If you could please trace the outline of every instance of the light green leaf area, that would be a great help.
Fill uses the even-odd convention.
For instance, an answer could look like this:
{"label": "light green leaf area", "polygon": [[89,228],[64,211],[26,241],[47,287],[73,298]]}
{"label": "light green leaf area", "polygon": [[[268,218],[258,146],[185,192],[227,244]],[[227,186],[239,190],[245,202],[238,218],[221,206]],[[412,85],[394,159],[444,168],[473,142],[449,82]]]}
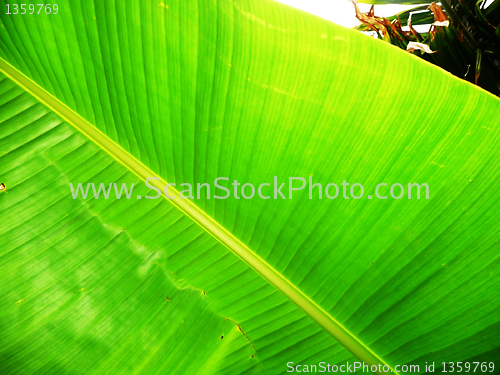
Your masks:
{"label": "light green leaf area", "polygon": [[[68,182],[102,179],[135,185],[134,194],[145,196],[150,193],[142,181],[95,144],[3,75],[0,84],[0,122],[1,171],[8,190],[0,195],[2,223],[0,230],[0,297],[0,367],[3,373],[109,373],[262,373],[261,360],[283,367],[288,355],[304,360],[308,359],[336,361],[352,360],[352,355],[302,311],[199,226],[164,199],[153,200],[72,199]],[[304,350],[301,345],[305,341],[313,350]]]}
{"label": "light green leaf area", "polygon": [[[271,374],[286,372],[286,362],[343,364],[367,353],[391,365],[418,364],[434,361],[500,361],[500,182],[499,99],[395,47],[269,0],[58,1],[59,14],[1,15],[0,50],[3,70],[10,70],[6,62],[31,79],[26,91],[7,77],[1,81],[0,176],[8,191],[0,193],[0,279],[0,367],[8,372],[38,372],[242,373],[253,372]],[[165,200],[72,200],[68,183],[135,182],[134,195],[148,193],[136,169],[140,163],[169,183],[212,183],[217,176],[257,185],[299,176],[320,184],[362,183],[366,190],[363,199],[318,199],[317,190],[295,192],[292,199],[193,199],[200,213],[194,216]],[[59,100],[110,138],[104,144],[87,137],[72,121],[65,122],[31,95],[37,83],[50,94],[40,100]],[[431,199],[368,199],[378,183],[428,183]],[[263,260],[250,266],[242,251]],[[113,140],[124,149],[123,154],[112,152]],[[227,232],[236,239],[232,243],[218,234]],[[330,323],[339,327],[340,334],[326,328]],[[209,221],[221,230],[206,228]]]}

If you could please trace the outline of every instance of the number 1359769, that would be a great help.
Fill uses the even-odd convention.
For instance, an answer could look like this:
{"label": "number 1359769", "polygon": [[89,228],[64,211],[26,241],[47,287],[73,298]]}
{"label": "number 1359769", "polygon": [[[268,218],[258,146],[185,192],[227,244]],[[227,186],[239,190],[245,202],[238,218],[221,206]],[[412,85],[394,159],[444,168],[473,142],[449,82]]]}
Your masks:
{"label": "number 1359769", "polygon": [[7,9],[6,14],[11,15],[21,14],[19,15],[27,14],[44,14],[42,13],[49,14],[58,14],[58,4],[6,4]]}

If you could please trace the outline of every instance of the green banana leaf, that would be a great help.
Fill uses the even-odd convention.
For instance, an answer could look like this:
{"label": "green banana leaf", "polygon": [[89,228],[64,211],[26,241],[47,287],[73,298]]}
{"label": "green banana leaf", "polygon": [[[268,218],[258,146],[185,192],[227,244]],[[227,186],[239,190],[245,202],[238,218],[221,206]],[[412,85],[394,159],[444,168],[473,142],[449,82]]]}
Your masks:
{"label": "green banana leaf", "polygon": [[[33,14],[6,14],[7,3],[13,13],[15,2],[2,0],[0,36],[0,179],[7,189],[0,192],[0,373],[45,373],[278,374],[303,365],[381,364],[397,373],[402,365],[418,365],[420,374],[434,361],[437,371],[447,362],[480,362],[500,366],[500,174],[499,99],[492,95],[390,45],[269,0],[143,0],[117,1],[61,0],[49,15],[37,5]],[[367,194],[361,199],[310,197],[307,189],[277,198],[179,199],[180,183],[212,183],[217,176],[252,184],[271,183],[276,175],[280,184],[290,177],[310,178],[314,183],[362,183]],[[133,199],[73,199],[69,184],[135,184]],[[428,183],[431,199],[367,199],[378,183]],[[156,194],[143,183],[148,177],[157,177],[150,185],[163,189],[168,181],[178,187],[167,191],[177,199],[144,199]]]}

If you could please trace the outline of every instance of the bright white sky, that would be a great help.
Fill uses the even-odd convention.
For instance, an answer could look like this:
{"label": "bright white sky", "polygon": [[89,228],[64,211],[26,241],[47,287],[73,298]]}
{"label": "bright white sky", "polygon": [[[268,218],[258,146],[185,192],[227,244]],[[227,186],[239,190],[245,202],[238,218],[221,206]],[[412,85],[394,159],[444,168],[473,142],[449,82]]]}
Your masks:
{"label": "bright white sky", "polygon": [[[359,25],[359,23],[355,17],[354,6],[349,0],[275,0],[280,2],[308,12],[316,15],[346,27],[353,27]],[[375,8],[377,16],[382,16],[386,17],[391,16],[406,9],[410,9],[416,5],[376,5]],[[362,12],[366,12],[370,9],[370,5],[366,4],[357,4]]]}
{"label": "bright white sky", "polygon": [[[359,25],[359,23],[355,17],[354,7],[350,0],[275,0],[280,2],[308,12],[349,28]],[[417,6],[418,5],[375,5],[375,13],[377,16],[388,17],[405,10]],[[371,5],[357,3],[362,13],[370,10]],[[428,27],[426,26],[416,26],[415,28],[418,32],[427,31]],[[493,0],[489,0],[484,4],[487,6],[492,3]]]}

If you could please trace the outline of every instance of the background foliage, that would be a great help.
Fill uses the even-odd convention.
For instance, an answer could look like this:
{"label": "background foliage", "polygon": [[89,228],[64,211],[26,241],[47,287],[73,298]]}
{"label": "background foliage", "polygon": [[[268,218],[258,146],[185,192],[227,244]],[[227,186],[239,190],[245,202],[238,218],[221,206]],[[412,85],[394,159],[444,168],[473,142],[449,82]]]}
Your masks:
{"label": "background foliage", "polygon": [[[358,17],[364,24],[357,28],[364,31],[373,30],[379,33],[381,38],[396,46],[406,49],[409,42],[417,42],[427,44],[435,54],[425,53],[419,50],[414,53],[459,77],[476,84],[496,95],[500,95],[500,0],[489,2],[481,0],[443,0],[441,6],[431,1],[415,1],[415,3],[425,3],[429,5],[420,5],[388,18],[381,18],[376,16],[376,8],[365,14],[358,13]],[[360,2],[375,4],[409,4],[411,1],[371,0]],[[412,27],[418,25],[429,25],[428,32],[419,33]],[[448,21],[449,26],[430,26],[432,23]],[[402,31],[405,26],[409,26],[409,30]]]}

